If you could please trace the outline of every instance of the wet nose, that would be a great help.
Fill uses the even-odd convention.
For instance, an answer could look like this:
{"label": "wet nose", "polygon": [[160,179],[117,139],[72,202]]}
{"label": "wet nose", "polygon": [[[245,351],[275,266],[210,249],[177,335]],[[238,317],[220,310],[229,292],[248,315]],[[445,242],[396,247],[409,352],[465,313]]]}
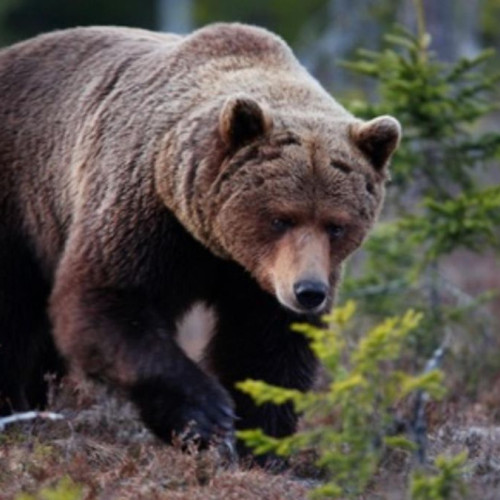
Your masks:
{"label": "wet nose", "polygon": [[316,308],[324,302],[327,296],[328,290],[328,286],[322,282],[309,280],[302,280],[294,284],[294,291],[297,301],[304,309],[311,310]]}

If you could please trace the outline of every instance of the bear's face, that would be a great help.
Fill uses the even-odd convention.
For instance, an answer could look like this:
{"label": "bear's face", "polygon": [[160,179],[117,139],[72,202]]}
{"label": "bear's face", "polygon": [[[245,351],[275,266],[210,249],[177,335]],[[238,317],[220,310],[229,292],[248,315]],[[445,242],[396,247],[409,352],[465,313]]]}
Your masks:
{"label": "bear's face", "polygon": [[273,119],[254,101],[241,97],[229,101],[221,116],[221,133],[232,150],[216,181],[217,205],[214,228],[218,243],[230,257],[238,262],[255,277],[261,287],[277,297],[284,306],[299,313],[319,313],[331,306],[343,262],[362,242],[378,215],[384,196],[384,183],[387,178],[386,163],[399,142],[400,129],[396,119],[383,117],[364,123],[349,117],[339,122],[316,116],[313,120],[277,118]]}

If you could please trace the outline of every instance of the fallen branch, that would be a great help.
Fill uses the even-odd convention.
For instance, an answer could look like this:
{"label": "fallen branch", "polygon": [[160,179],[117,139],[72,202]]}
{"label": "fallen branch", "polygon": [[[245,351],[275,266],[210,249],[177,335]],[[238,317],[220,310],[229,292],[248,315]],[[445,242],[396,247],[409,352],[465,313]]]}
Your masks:
{"label": "fallen branch", "polygon": [[38,418],[50,420],[54,421],[58,420],[62,420],[66,417],[60,414],[52,412],[36,411],[27,411],[29,412],[18,413],[5,417],[0,418],[0,432],[4,431],[7,425],[18,422],[25,421],[33,420]]}

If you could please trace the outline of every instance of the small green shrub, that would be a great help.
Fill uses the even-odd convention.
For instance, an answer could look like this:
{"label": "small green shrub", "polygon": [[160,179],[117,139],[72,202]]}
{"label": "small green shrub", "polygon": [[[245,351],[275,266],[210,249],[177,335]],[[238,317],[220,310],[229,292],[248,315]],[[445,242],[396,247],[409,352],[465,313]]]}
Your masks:
{"label": "small green shrub", "polygon": [[454,457],[448,458],[442,456],[438,456],[435,461],[435,472],[431,474],[425,472],[421,470],[415,472],[411,478],[410,489],[412,500],[452,500],[466,498],[466,487],[463,479],[464,465],[467,458],[467,453],[460,453]]}
{"label": "small green shrub", "polygon": [[[467,389],[467,394],[472,395],[479,390],[479,380],[484,387],[498,371],[498,341],[493,320],[480,305],[494,294],[472,297],[446,276],[452,262],[450,256],[460,249],[477,254],[498,252],[500,245],[500,186],[491,184],[500,161],[500,133],[491,126],[500,107],[498,97],[500,74],[495,74],[488,68],[495,52],[487,49],[473,57],[464,57],[455,62],[442,61],[433,49],[431,36],[426,32],[424,1],[414,0],[418,31],[413,33],[401,25],[385,36],[382,51],[359,50],[354,61],[341,63],[359,75],[363,75],[377,84],[377,102],[354,100],[343,103],[357,115],[368,119],[381,114],[397,116],[403,126],[403,140],[391,167],[392,183],[388,190],[388,220],[378,226],[363,248],[363,258],[355,261],[358,266],[349,266],[342,292],[343,299],[355,299],[358,305],[358,314],[376,320],[406,310],[408,305],[426,315],[414,335],[414,360],[421,364],[441,344],[447,349],[447,363],[455,363],[454,376],[447,379],[448,385]],[[455,260],[451,268],[458,268]]]}
{"label": "small green shrub", "polygon": [[81,486],[73,482],[71,478],[67,476],[63,476],[54,486],[40,489],[37,493],[33,495],[25,493],[22,493],[16,496],[16,500],[81,500],[83,497],[83,490]]}
{"label": "small green shrub", "polygon": [[372,328],[356,342],[346,336],[347,325],[355,310],[354,302],[349,302],[344,306],[335,310],[324,319],[329,323],[325,329],[305,324],[297,324],[292,328],[299,334],[306,335],[314,352],[322,362],[331,380],[327,390],[318,392],[304,392],[272,386],[261,381],[247,380],[238,384],[239,389],[250,395],[258,404],[291,402],[297,411],[303,413],[306,422],[313,423],[310,428],[288,437],[276,438],[265,435],[260,429],[240,431],[237,435],[258,454],[274,453],[280,456],[289,456],[298,451],[313,447],[317,454],[317,465],[325,469],[330,479],[322,486],[313,491],[313,496],[319,498],[353,498],[362,493],[372,479],[387,448],[395,448],[412,451],[416,446],[411,441],[392,432],[396,407],[406,398],[419,391],[425,391],[433,397],[443,396],[442,373],[435,370],[416,376],[409,374],[397,367],[397,360],[410,333],[422,319],[420,314],[410,311],[400,317],[389,318]]}

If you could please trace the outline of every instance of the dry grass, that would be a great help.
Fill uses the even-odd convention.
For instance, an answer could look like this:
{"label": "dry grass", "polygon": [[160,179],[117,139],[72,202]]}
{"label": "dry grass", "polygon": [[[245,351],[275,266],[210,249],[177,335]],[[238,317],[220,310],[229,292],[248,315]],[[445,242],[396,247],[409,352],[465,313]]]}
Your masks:
{"label": "dry grass", "polygon": [[35,494],[45,487],[52,486],[67,476],[75,483],[83,487],[83,499],[165,499],[180,500],[213,499],[303,499],[306,494],[306,482],[293,477],[291,473],[273,475],[257,468],[251,469],[228,463],[215,448],[202,453],[193,450],[182,452],[178,446],[166,446],[159,442],[142,427],[130,405],[100,388],[93,391],[66,380],[64,389],[52,404],[52,409],[66,415],[66,421],[38,421],[11,425],[0,437],[0,499],[14,499],[21,492]]}
{"label": "dry grass", "polygon": [[[24,492],[37,496],[43,488],[55,486],[62,478],[69,478],[82,488],[82,499],[122,500],[157,499],[182,500],[230,499],[239,500],[283,499],[296,500],[306,498],[308,489],[318,483],[320,475],[313,465],[311,453],[298,458],[289,471],[279,474],[228,463],[215,448],[202,453],[191,450],[183,453],[178,446],[166,446],[159,442],[144,429],[129,404],[101,388],[82,387],[68,379],[51,405],[53,410],[64,412],[66,421],[38,421],[11,425],[0,437],[0,499],[14,499]],[[500,488],[500,427],[493,425],[486,406],[479,403],[467,406],[463,403],[447,403],[429,407],[431,426],[428,454],[432,457],[439,453],[454,454],[465,449],[469,452],[468,475],[471,499],[498,500]],[[391,453],[387,457],[366,499],[403,500],[412,458],[402,453]]]}

